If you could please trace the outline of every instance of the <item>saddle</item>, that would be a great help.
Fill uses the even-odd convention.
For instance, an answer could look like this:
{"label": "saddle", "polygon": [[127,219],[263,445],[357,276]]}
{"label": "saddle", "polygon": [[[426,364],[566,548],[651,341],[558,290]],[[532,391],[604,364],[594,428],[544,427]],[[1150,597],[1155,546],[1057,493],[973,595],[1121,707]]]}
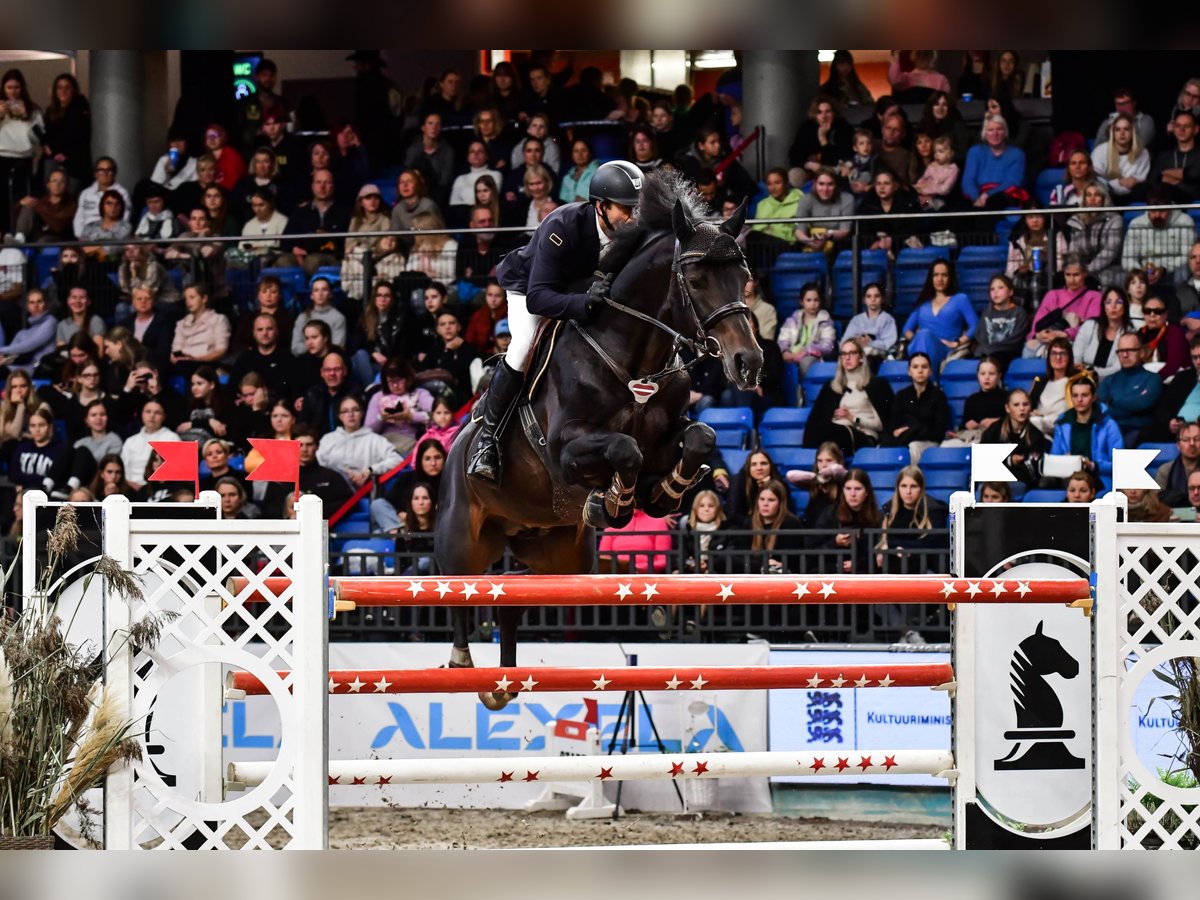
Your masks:
{"label": "saddle", "polygon": [[529,354],[529,363],[526,367],[528,374],[523,402],[532,402],[536,395],[546,371],[555,348],[558,336],[564,323],[562,320],[544,319],[538,324]]}

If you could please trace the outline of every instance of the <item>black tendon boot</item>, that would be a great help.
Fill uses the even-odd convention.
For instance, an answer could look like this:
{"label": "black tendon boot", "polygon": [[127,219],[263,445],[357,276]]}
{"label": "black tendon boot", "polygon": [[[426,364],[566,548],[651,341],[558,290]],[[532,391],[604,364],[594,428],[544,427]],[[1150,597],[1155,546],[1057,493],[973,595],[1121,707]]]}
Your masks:
{"label": "black tendon boot", "polygon": [[475,449],[467,468],[467,474],[499,484],[501,475],[500,448],[499,444],[503,427],[519,397],[525,381],[525,373],[512,369],[503,359],[495,369],[484,400],[482,423],[476,440]]}

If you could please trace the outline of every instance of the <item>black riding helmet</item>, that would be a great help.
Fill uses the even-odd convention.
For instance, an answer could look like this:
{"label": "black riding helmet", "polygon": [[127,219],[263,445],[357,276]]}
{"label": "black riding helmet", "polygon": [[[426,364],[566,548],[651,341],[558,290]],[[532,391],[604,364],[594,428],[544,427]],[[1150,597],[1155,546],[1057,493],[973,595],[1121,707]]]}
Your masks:
{"label": "black riding helmet", "polygon": [[601,165],[596,171],[591,179],[589,197],[590,201],[608,201],[634,208],[638,203],[643,182],[643,173],[638,167],[628,161],[614,160]]}

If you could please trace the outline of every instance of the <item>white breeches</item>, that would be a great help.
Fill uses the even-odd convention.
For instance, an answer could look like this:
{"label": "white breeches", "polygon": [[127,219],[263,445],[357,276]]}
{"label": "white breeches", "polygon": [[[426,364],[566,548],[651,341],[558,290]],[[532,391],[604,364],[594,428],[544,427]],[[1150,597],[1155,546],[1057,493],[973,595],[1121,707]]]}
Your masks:
{"label": "white breeches", "polygon": [[524,372],[529,352],[538,326],[544,317],[538,316],[529,312],[526,303],[526,296],[509,290],[507,294],[508,314],[508,322],[512,339],[505,355],[506,362],[514,370]]}

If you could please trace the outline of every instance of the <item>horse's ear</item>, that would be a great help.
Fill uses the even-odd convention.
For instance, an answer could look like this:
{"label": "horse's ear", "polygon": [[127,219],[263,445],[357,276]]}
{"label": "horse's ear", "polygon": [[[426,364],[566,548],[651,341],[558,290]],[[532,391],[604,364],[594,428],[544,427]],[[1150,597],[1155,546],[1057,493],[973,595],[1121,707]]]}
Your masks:
{"label": "horse's ear", "polygon": [[674,233],[682,245],[688,243],[695,234],[695,225],[691,220],[681,200],[676,199],[672,213]]}
{"label": "horse's ear", "polygon": [[739,235],[746,221],[748,209],[748,202],[745,197],[732,214],[729,219],[721,223],[720,229],[727,234],[736,239]]}
{"label": "horse's ear", "polygon": [[1035,631],[1035,635],[1041,636],[1043,633],[1043,629],[1044,621],[1040,621]]}

